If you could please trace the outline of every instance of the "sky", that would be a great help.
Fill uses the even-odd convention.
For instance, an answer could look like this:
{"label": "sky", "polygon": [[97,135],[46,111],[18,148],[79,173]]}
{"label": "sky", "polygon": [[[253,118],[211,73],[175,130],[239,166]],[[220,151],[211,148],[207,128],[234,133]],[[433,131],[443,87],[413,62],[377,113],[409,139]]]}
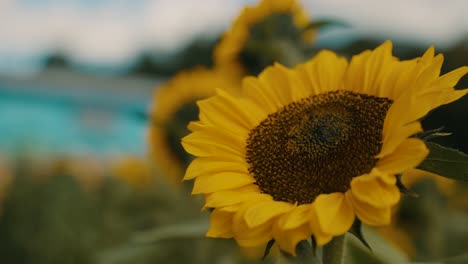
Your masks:
{"label": "sky", "polygon": [[[74,63],[86,65],[116,66],[127,64],[135,59],[143,50],[153,50],[170,53],[185,45],[196,36],[204,35],[213,36],[226,29],[244,5],[258,2],[253,0],[57,0],[0,0],[0,69],[0,73],[24,73],[37,71],[42,65],[44,56],[57,50],[69,57]],[[313,19],[332,18],[348,23],[352,27],[324,34],[319,41],[326,42],[341,41],[347,36],[370,35],[384,39],[397,39],[427,45],[434,44],[439,47],[446,47],[468,35],[468,18],[465,13],[468,8],[468,2],[464,0],[352,0],[303,0],[302,3]]]}

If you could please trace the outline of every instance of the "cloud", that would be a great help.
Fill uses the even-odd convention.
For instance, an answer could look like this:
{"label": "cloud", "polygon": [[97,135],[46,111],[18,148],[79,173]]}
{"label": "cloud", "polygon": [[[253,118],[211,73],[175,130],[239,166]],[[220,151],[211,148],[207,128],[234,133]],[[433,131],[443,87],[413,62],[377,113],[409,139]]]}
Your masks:
{"label": "cloud", "polygon": [[341,19],[349,23],[355,31],[363,35],[370,35],[382,38],[389,39],[396,38],[418,43],[427,44],[435,44],[439,46],[447,46],[452,44],[460,38],[466,37],[468,33],[468,19],[466,15],[466,0],[460,0],[441,1],[435,0],[394,0],[390,1],[386,0],[356,0],[352,1],[332,0],[325,0],[321,1],[303,1],[304,5],[317,17],[333,17]]}
{"label": "cloud", "polygon": [[[184,45],[193,38],[202,34],[215,34],[227,27],[245,3],[257,2],[253,0],[168,0],[129,0],[107,1],[71,0],[66,1],[50,0],[2,0],[0,4],[0,16],[2,20],[0,27],[0,72],[3,65],[17,61],[19,66],[29,59],[36,62],[39,57],[56,50],[62,51],[79,63],[110,65],[127,63],[143,50],[156,49],[169,52]],[[391,1],[363,0],[346,1],[338,0],[304,0],[303,3],[314,17],[328,17],[340,19],[352,25],[355,33],[373,35],[383,38],[398,38],[426,44],[449,45],[456,39],[468,35],[468,20],[465,14],[466,5],[465,0],[440,1],[432,0],[395,0]]]}
{"label": "cloud", "polygon": [[91,5],[89,1],[43,1],[39,4],[22,1],[4,0],[0,5],[0,16],[2,20],[0,27],[0,64],[4,63],[7,54],[10,61],[16,56],[18,62],[59,50],[78,63],[105,64],[113,64],[126,63],[134,58],[144,49],[156,49],[169,51],[183,45],[196,36],[221,31],[236,14],[240,4],[233,1],[226,1],[221,6],[217,0],[204,0],[202,5],[197,1],[186,0],[170,1],[109,1],[96,5]]}

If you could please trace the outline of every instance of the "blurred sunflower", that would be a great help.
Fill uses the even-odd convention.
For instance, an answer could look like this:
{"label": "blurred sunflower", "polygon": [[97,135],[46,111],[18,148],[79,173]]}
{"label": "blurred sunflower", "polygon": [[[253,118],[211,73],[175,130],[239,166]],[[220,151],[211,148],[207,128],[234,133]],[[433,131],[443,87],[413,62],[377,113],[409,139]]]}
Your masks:
{"label": "blurred sunflower", "polygon": [[448,196],[455,194],[456,190],[457,181],[447,178],[441,176],[436,174],[417,169],[412,169],[404,173],[401,178],[402,182],[405,187],[410,188],[417,183],[425,180],[429,180],[434,181],[435,185],[437,186],[437,190],[443,195]]}
{"label": "blurred sunflower", "polygon": [[246,7],[234,22],[231,28],[224,33],[219,43],[215,48],[214,55],[215,64],[220,68],[232,75],[242,76],[247,74],[252,75],[256,75],[261,72],[264,68],[278,61],[284,64],[294,64],[301,60],[304,55],[298,53],[314,40],[314,36],[315,30],[307,30],[306,27],[310,22],[305,12],[296,0],[262,0],[258,5],[250,7]]}
{"label": "blurred sunflower", "polygon": [[127,156],[121,158],[117,160],[113,167],[113,175],[118,178],[126,182],[132,186],[138,188],[142,188],[150,186],[152,182],[152,174],[151,169],[148,162],[144,159],[139,157],[133,156]]}
{"label": "blurred sunflower", "polygon": [[214,97],[198,102],[200,121],[190,123],[189,127],[192,133],[183,139],[182,143],[186,151],[196,156],[186,171],[185,180],[195,179],[193,194],[205,194],[205,208],[213,208],[210,228],[206,235],[210,237],[235,238],[239,245],[246,247],[264,245],[273,238],[282,250],[294,254],[297,243],[313,235],[318,245],[324,245],[334,237],[348,232],[356,217],[367,225],[388,225],[391,218],[391,208],[401,199],[395,176],[420,164],[429,152],[423,141],[412,136],[422,130],[419,119],[438,106],[452,102],[466,94],[468,90],[456,91],[453,87],[468,70],[466,66],[439,77],[444,56],[434,54],[434,48],[429,48],[421,58],[401,61],[392,55],[392,42],[386,42],[373,51],[366,51],[353,57],[350,62],[329,51],[322,51],[316,57],[292,70],[278,64],[263,71],[258,77],[248,77],[243,80],[243,97],[235,97],[220,89]]}
{"label": "blurred sunflower", "polygon": [[[403,185],[420,197],[408,196],[403,199],[398,206],[394,207],[391,224],[377,229],[383,237],[413,260],[419,256],[429,256],[428,250],[432,254],[440,254],[431,259],[447,257],[451,255],[446,251],[452,251],[455,247],[446,245],[461,243],[462,245],[464,241],[457,241],[451,234],[451,228],[458,226],[453,224],[453,219],[464,219],[459,216],[453,217],[453,215],[466,211],[466,207],[457,207],[461,198],[458,194],[458,190],[463,183],[431,173],[417,169],[411,169],[404,173],[401,178]],[[442,241],[443,247],[437,247],[437,240]],[[429,244],[429,250],[426,248]]]}
{"label": "blurred sunflower", "polygon": [[179,73],[156,91],[151,112],[151,125],[149,131],[149,139],[151,155],[157,166],[165,176],[166,175],[175,182],[181,182],[186,167],[190,162],[192,158],[184,151],[180,142],[183,137],[190,133],[187,128],[188,122],[198,119],[198,110],[195,101],[205,98],[214,94],[215,88],[234,90],[232,82],[221,74],[214,70],[209,70],[201,67],[188,71]]}

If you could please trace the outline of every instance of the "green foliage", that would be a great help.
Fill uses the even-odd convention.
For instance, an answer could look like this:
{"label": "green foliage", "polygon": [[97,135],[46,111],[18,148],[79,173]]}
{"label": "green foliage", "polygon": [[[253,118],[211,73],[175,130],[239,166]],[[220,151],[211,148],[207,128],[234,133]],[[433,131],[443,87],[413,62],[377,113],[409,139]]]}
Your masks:
{"label": "green foliage", "polygon": [[95,176],[103,177],[101,185],[96,190],[88,190],[76,181],[77,177],[69,175],[59,168],[49,172],[32,170],[27,160],[19,161],[13,182],[5,199],[1,204],[0,223],[0,263],[43,264],[57,263],[64,264],[119,264],[188,263],[213,264],[228,260],[237,263],[257,263],[262,256],[247,260],[241,253],[233,240],[219,240],[203,238],[208,227],[208,212],[200,213],[201,201],[189,195],[182,189],[177,189],[162,182],[155,182],[143,188],[135,188],[113,177]]}
{"label": "green foliage", "polygon": [[[284,253],[282,254],[279,259],[283,260],[285,263],[296,264],[306,263],[311,264],[322,264],[322,257],[315,254],[314,249],[309,242],[304,240],[304,241],[299,242],[297,246],[296,247],[296,251],[297,255],[295,257],[288,255],[290,254]],[[278,261],[282,264],[284,262]]]}
{"label": "green foliage", "polygon": [[370,251],[356,236],[347,236],[346,254],[347,258],[347,263],[356,264],[364,263],[375,264],[383,264],[404,263],[408,263],[408,258],[392,245],[390,244],[384,239],[373,229],[367,226],[363,226],[362,232],[370,246],[374,250]]}
{"label": "green foliage", "polygon": [[432,142],[425,142],[430,151],[429,155],[418,167],[419,169],[430,172],[435,173],[442,176],[453,179],[458,180],[468,181],[468,155],[465,154],[457,150],[445,147]]}
{"label": "green foliage", "polygon": [[10,194],[3,206],[3,214],[0,219],[0,254],[2,263],[33,263],[37,264],[60,263],[95,263],[92,258],[92,252],[98,241],[97,231],[90,227],[97,226],[98,220],[97,216],[98,212],[91,202],[90,198],[85,195],[71,177],[63,176],[54,178],[47,184],[33,182],[24,175],[17,175]]}
{"label": "green foliage", "polygon": [[411,189],[420,195],[417,198],[409,196],[403,197],[398,211],[396,212],[394,221],[395,227],[405,234],[407,234],[413,248],[412,259],[419,262],[458,263],[445,261],[456,256],[461,256],[468,251],[468,213],[466,207],[468,184],[464,182],[456,182],[448,192],[442,193],[439,187],[434,180],[427,178],[414,184]]}

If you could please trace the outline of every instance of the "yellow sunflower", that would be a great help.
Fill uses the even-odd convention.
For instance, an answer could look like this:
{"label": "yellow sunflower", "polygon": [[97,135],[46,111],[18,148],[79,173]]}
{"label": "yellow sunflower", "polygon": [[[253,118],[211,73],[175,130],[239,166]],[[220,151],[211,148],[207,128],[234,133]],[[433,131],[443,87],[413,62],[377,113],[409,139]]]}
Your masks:
{"label": "yellow sunflower", "polygon": [[[241,76],[247,74],[256,75],[266,67],[277,61],[282,63],[286,63],[285,56],[292,56],[293,51],[302,45],[313,42],[315,30],[303,30],[309,23],[309,19],[302,7],[298,4],[296,0],[263,0],[255,6],[246,7],[234,22],[231,28],[224,33],[221,40],[214,50],[214,61],[217,66],[230,74]],[[289,49],[285,46],[294,45],[293,50]],[[281,53],[286,50],[290,51],[287,55]]]}
{"label": "yellow sunflower", "polygon": [[216,88],[225,88],[233,90],[231,81],[215,70],[210,70],[200,67],[192,70],[179,73],[161,87],[158,88],[155,94],[151,111],[151,122],[148,135],[149,139],[151,156],[159,170],[176,182],[181,182],[186,167],[191,160],[191,157],[183,149],[180,143],[181,138],[189,134],[187,127],[189,122],[197,119],[198,115],[198,110],[195,101],[206,98],[214,94]]}
{"label": "yellow sunflower", "polygon": [[121,180],[126,182],[133,187],[138,188],[144,188],[150,186],[153,180],[151,168],[147,160],[143,158],[129,155],[129,156],[122,157],[115,161],[112,168],[113,170],[113,176]]}
{"label": "yellow sunflower", "polygon": [[356,217],[366,225],[384,225],[390,222],[392,207],[401,199],[395,176],[420,164],[429,153],[424,141],[411,136],[422,131],[419,119],[438,106],[452,102],[466,94],[468,90],[454,90],[454,86],[468,71],[468,67],[463,67],[439,77],[443,55],[435,55],[432,47],[420,58],[402,61],[392,55],[392,44],[388,41],[373,51],[366,51],[353,57],[350,62],[330,51],[323,51],[311,60],[291,70],[278,64],[268,68],[257,77],[244,78],[242,97],[235,97],[219,89],[216,96],[197,102],[200,110],[199,120],[188,125],[192,133],[184,138],[182,143],[186,151],[196,156],[186,171],[185,180],[195,179],[192,194],[205,194],[205,208],[213,208],[208,237],[235,238],[239,245],[247,247],[263,245],[273,238],[282,250],[294,254],[297,243],[313,235],[318,245],[324,245],[334,236],[342,235],[349,230]]}

